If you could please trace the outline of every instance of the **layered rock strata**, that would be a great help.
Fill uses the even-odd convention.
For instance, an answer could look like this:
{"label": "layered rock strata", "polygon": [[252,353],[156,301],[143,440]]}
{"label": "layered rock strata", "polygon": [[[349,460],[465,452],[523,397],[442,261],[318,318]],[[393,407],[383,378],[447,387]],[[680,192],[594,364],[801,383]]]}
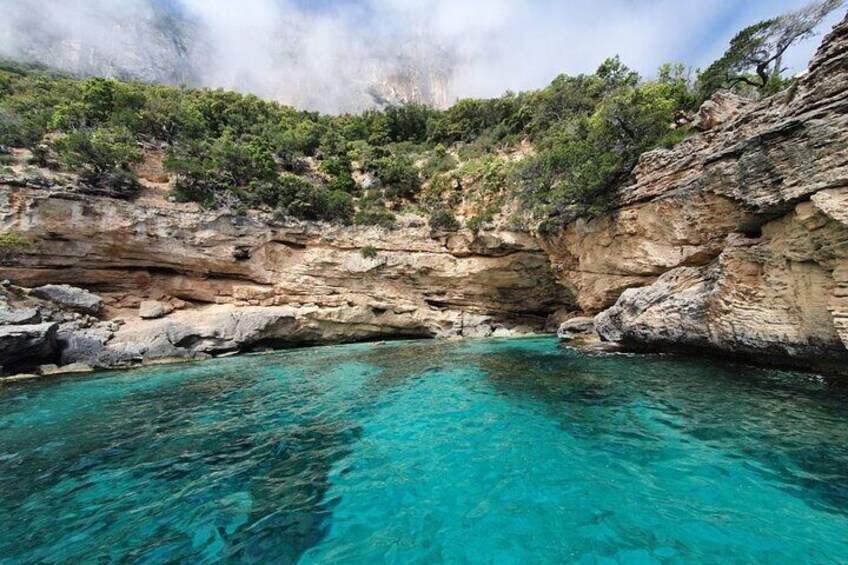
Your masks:
{"label": "layered rock strata", "polygon": [[[565,292],[555,279],[546,254],[530,234],[502,231],[432,233],[421,218],[407,217],[396,230],[335,226],[311,223],[280,223],[264,213],[241,217],[120,200],[65,191],[0,186],[0,228],[26,236],[27,246],[5,260],[1,276],[22,288],[45,286],[54,296],[46,296],[44,289],[26,293],[28,300],[57,298],[66,283],[98,294],[105,304],[102,312],[84,312],[105,323],[117,318],[127,322],[113,331],[96,324],[59,333],[55,362],[62,364],[83,362],[100,366],[271,347],[403,337],[481,336],[543,329],[549,315],[565,304]],[[66,309],[79,311],[79,304],[68,304]]]}

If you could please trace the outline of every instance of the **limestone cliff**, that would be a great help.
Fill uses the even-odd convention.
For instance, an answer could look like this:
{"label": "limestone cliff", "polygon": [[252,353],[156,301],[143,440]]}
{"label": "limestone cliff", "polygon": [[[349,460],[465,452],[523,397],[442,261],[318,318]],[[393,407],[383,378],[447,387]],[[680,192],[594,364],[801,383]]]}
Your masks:
{"label": "limestone cliff", "polygon": [[828,35],[806,74],[789,90],[755,105],[724,94],[705,105],[696,124],[706,130],[671,149],[645,153],[633,174],[633,181],[619,190],[617,210],[611,216],[574,222],[546,244],[559,278],[569,290],[576,307],[588,313],[597,313],[596,326],[603,338],[638,347],[674,348],[684,346],[725,351],[848,372],[848,107],[848,18]]}
{"label": "limestone cliff", "polygon": [[[136,203],[66,191],[0,186],[0,226],[28,237],[27,249],[6,260],[2,277],[22,287],[66,283],[98,293],[107,305],[101,318],[123,321],[119,328],[72,327],[63,343],[59,330],[58,362],[85,362],[107,366],[121,362],[299,344],[353,341],[371,338],[489,335],[496,332],[542,330],[549,315],[564,304],[564,291],[555,280],[547,257],[530,234],[501,231],[432,233],[421,218],[406,217],[398,229],[344,227],[313,223],[279,223],[259,212],[239,217],[164,204]],[[170,313],[165,320],[141,320],[143,300],[161,303],[151,318]]]}

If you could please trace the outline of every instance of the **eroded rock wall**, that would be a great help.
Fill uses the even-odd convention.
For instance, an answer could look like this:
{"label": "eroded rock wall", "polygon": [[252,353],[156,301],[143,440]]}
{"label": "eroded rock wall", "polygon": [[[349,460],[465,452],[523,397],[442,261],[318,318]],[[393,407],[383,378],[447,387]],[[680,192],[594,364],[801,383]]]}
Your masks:
{"label": "eroded rock wall", "polygon": [[[161,302],[169,321],[193,328],[193,349],[214,352],[237,349],[228,339],[214,339],[215,330],[205,319],[240,308],[262,309],[270,329],[250,338],[250,342],[285,344],[341,342],[380,337],[424,337],[458,335],[487,335],[497,331],[542,329],[549,315],[565,304],[566,292],[556,281],[546,254],[530,234],[502,231],[432,233],[423,220],[407,217],[397,229],[346,227],[312,223],[278,223],[270,215],[257,214],[241,217],[78,194],[68,191],[0,186],[0,229],[26,236],[28,245],[6,261],[0,277],[22,287],[66,283],[90,290],[105,298],[107,319],[121,317],[128,322],[118,335],[144,342],[137,335],[156,331],[161,322],[139,320],[139,305],[147,299]],[[297,323],[275,324],[275,317]]]}

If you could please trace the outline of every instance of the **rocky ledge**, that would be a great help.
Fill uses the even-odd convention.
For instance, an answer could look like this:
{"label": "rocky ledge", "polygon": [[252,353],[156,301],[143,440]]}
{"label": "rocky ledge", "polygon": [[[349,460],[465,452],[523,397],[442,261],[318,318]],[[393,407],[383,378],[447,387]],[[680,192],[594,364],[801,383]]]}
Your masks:
{"label": "rocky ledge", "polygon": [[787,91],[755,105],[726,93],[705,104],[697,123],[704,131],[673,148],[645,154],[634,172],[632,182],[619,190],[617,211],[610,216],[572,223],[556,238],[545,243],[560,281],[569,289],[572,302],[586,315],[597,314],[594,325],[602,338],[635,349],[700,349],[848,374],[848,18],[828,35],[806,74]]}

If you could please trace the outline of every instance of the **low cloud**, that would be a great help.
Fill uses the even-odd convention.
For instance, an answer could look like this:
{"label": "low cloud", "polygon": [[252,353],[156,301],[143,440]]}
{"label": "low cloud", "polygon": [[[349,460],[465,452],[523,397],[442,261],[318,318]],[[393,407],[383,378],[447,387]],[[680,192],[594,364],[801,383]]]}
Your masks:
{"label": "low cloud", "polygon": [[[746,25],[803,5],[805,0],[750,1],[740,0],[656,0],[636,3],[629,0],[597,0],[590,2],[545,0],[123,0],[0,0],[0,54],[37,59],[77,72],[139,77],[146,80],[230,88],[276,99],[303,108],[334,112],[354,111],[383,102],[413,98],[445,106],[460,97],[489,96],[544,86],[559,73],[591,72],[605,58],[618,53],[626,63],[649,77],[662,62],[683,62],[693,67],[704,66],[721,54],[734,33]],[[815,38],[795,48],[787,59],[793,71],[802,70],[821,38]],[[829,25],[845,14],[834,14]]]}

